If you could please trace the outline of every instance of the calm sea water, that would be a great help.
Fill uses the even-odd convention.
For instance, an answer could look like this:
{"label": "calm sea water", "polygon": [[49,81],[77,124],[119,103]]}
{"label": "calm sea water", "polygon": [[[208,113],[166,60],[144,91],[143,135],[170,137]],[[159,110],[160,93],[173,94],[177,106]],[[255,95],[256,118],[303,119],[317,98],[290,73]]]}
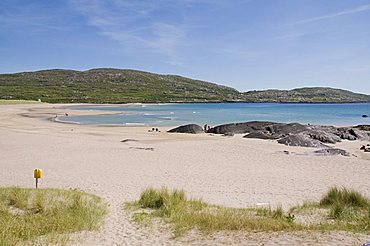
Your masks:
{"label": "calm sea water", "polygon": [[211,103],[207,104],[193,103],[185,104],[169,104],[147,105],[119,106],[110,106],[100,105],[71,107],[67,109],[71,111],[75,109],[82,110],[102,110],[113,111],[117,113],[112,115],[78,116],[59,117],[60,121],[70,122],[82,124],[109,125],[118,125],[173,126],[190,123],[215,125],[234,122],[256,121],[291,122],[297,122],[307,124],[345,125],[370,124],[370,118],[362,118],[362,115],[370,115],[370,103],[362,104],[284,104],[262,103]]}

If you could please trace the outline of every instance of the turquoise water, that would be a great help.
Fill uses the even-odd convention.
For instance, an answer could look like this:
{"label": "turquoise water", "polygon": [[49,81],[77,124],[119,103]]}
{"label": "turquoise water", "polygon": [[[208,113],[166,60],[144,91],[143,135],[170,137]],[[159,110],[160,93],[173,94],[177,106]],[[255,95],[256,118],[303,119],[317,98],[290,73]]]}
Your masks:
{"label": "turquoise water", "polygon": [[188,103],[184,104],[169,104],[147,105],[115,106],[95,105],[70,107],[66,109],[70,111],[75,109],[82,110],[104,110],[116,112],[118,114],[108,115],[82,116],[77,116],[59,117],[60,121],[83,124],[106,125],[120,125],[173,126],[190,123],[215,125],[234,122],[256,121],[291,122],[298,122],[304,124],[349,125],[366,124],[370,124],[370,118],[362,118],[362,115],[370,115],[370,103],[358,104],[284,104],[262,103],[211,103],[207,104],[195,103]]}

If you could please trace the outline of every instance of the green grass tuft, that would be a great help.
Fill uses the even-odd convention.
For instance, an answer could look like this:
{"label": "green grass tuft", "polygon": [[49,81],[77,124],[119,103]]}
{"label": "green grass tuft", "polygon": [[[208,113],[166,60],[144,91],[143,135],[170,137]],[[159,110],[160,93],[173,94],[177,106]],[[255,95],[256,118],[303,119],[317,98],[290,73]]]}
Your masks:
{"label": "green grass tuft", "polygon": [[367,207],[370,203],[368,199],[358,192],[353,190],[349,190],[345,188],[340,189],[335,187],[332,187],[328,192],[320,201],[320,205],[327,206],[337,205],[341,207],[347,206],[362,207],[362,208]]}
{"label": "green grass tuft", "polygon": [[368,232],[370,228],[370,204],[368,199],[357,192],[352,190],[333,188],[328,191],[323,197],[320,202],[306,202],[301,205],[290,208],[289,213],[285,213],[281,206],[275,209],[269,208],[230,208],[207,204],[200,200],[188,199],[182,190],[167,191],[166,187],[158,190],[151,188],[144,190],[137,202],[127,203],[126,208],[132,210],[141,210],[134,213],[134,218],[136,222],[148,221],[149,218],[158,217],[174,225],[174,235],[179,236],[192,229],[197,229],[203,232],[209,233],[223,230],[236,231],[260,231],[317,230],[321,231],[336,230],[340,230],[356,232]]}
{"label": "green grass tuft", "polygon": [[290,230],[298,225],[287,220],[281,207],[274,210],[270,209],[247,209],[227,208],[213,205],[209,205],[200,200],[188,199],[183,190],[175,190],[171,192],[164,188],[157,190],[150,188],[142,192],[140,198],[137,202],[126,204],[126,208],[152,209],[152,213],[140,213],[140,220],[145,220],[141,217],[145,215],[162,218],[166,221],[174,224],[175,231],[174,232],[175,236],[179,236],[188,230],[193,229],[198,229],[204,232],[210,232],[222,230],[268,231]]}
{"label": "green grass tuft", "polygon": [[25,244],[29,241],[34,241],[41,236],[45,237],[41,240],[50,241],[57,240],[57,242],[62,244],[66,241],[66,237],[54,237],[58,235],[85,230],[93,230],[98,229],[107,211],[106,205],[102,203],[99,197],[74,190],[42,189],[28,189],[12,187],[10,188],[0,188],[0,245],[8,245]]}

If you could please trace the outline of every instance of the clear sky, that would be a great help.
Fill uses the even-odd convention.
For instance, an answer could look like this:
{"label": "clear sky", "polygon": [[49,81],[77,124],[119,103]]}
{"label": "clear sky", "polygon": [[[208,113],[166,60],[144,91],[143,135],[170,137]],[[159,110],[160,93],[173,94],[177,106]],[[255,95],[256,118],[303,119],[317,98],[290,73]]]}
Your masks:
{"label": "clear sky", "polygon": [[0,0],[0,73],[7,73],[54,68],[85,70],[98,67],[129,68],[167,74],[176,74],[231,86],[242,91],[272,88],[286,89],[305,86],[327,86],[346,89],[370,94],[370,0],[32,0]]}

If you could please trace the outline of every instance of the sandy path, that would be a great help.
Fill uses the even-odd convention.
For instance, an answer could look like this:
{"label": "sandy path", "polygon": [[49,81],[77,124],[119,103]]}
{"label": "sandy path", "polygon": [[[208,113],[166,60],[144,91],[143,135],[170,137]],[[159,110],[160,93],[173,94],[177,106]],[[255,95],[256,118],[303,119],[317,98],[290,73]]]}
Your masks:
{"label": "sandy path", "polygon": [[[346,233],[316,234],[289,233],[265,234],[234,234],[220,233],[210,237],[200,236],[195,233],[176,241],[170,240],[171,234],[154,229],[150,230],[137,226],[122,209],[123,202],[137,199],[141,191],[149,186],[159,187],[164,186],[184,189],[190,196],[203,198],[207,202],[236,207],[254,206],[258,203],[268,203],[272,206],[282,205],[286,208],[306,200],[317,200],[331,186],[343,186],[356,189],[370,197],[370,161],[367,155],[359,151],[360,142],[340,142],[340,147],[348,150],[357,156],[345,157],[341,156],[323,157],[303,155],[313,149],[307,148],[288,147],[272,141],[244,139],[239,136],[231,137],[211,136],[207,135],[195,136],[161,133],[148,133],[147,128],[135,127],[99,127],[62,124],[39,119],[38,117],[52,116],[57,111],[63,113],[61,109],[54,109],[49,105],[15,105],[13,106],[0,106],[0,166],[2,170],[0,177],[0,186],[14,185],[26,187],[33,187],[32,169],[38,167],[44,169],[45,177],[40,187],[76,188],[99,195],[109,204],[110,213],[101,232],[87,233],[83,235],[82,245],[140,245],[203,244],[238,244],[253,245],[267,242],[291,244],[306,243],[319,245],[324,242],[340,242],[344,245],[358,244],[367,238],[363,235],[355,235]],[[135,139],[140,141],[120,143],[124,139]],[[20,116],[21,112],[37,118]],[[287,150],[293,154],[284,154],[283,150]],[[153,151],[139,148],[153,148]]]}

